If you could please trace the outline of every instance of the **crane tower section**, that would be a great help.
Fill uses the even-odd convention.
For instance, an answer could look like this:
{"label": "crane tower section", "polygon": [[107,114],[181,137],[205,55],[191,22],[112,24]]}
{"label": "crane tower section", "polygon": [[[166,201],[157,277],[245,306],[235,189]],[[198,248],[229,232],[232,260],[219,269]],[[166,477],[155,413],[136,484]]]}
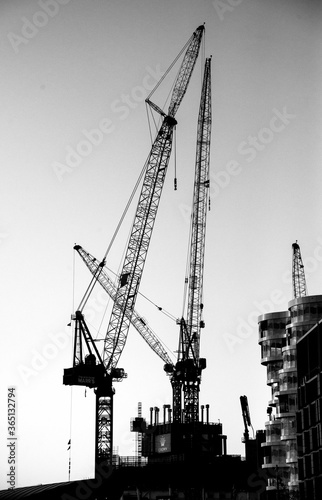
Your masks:
{"label": "crane tower section", "polygon": [[[188,283],[188,294],[186,318],[180,318],[180,335],[178,355],[178,359],[172,373],[171,380],[173,391],[173,418],[175,422],[199,422],[199,395],[201,376],[201,372],[206,366],[206,359],[199,359],[200,343],[200,332],[204,325],[202,318],[203,303],[202,299],[206,225],[206,217],[209,199],[209,174],[210,152],[211,120],[211,58],[206,58],[201,97],[198,120],[194,188],[191,222],[191,237],[189,247],[189,276],[185,279]],[[184,408],[182,414],[182,390],[184,398]]]}
{"label": "crane tower section", "polygon": [[187,316],[187,326],[190,338],[193,338],[193,355],[197,360],[199,357],[199,350],[200,330],[204,325],[201,317],[203,306],[202,302],[204,259],[206,227],[206,217],[208,206],[209,182],[210,147],[211,125],[211,77],[210,68],[211,58],[206,59],[204,82],[199,113],[197,139],[196,164],[194,186],[193,206],[191,226],[191,240],[190,261],[189,284]]}
{"label": "crane tower section", "polygon": [[209,198],[209,175],[210,153],[211,121],[211,58],[207,58],[205,65],[204,76],[198,120],[197,138],[193,203],[192,213],[188,291],[187,315],[186,326],[183,336],[184,359],[189,362],[187,373],[183,383],[184,403],[184,417],[187,422],[199,422],[199,394],[202,369],[206,367],[205,359],[199,359],[200,347],[200,333],[205,324],[202,319],[203,301],[203,284],[204,262],[206,227],[206,220]]}
{"label": "crane tower section", "polygon": [[302,297],[307,295],[307,291],[304,267],[301,256],[300,248],[296,240],[296,242],[292,244],[293,253],[292,268],[292,273],[293,295],[294,298]]}

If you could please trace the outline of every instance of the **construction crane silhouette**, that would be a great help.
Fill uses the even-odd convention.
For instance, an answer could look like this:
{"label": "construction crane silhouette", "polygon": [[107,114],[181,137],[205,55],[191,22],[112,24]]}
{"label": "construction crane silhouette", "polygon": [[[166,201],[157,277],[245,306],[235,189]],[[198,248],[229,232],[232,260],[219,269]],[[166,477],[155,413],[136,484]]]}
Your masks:
{"label": "construction crane silhouette", "polygon": [[[199,395],[202,369],[206,368],[206,358],[200,358],[200,332],[205,325],[202,318],[203,308],[203,283],[206,225],[206,217],[209,204],[209,189],[210,185],[209,176],[211,125],[211,58],[206,58],[198,120],[194,188],[191,219],[191,233],[188,269],[188,274],[185,279],[187,299],[186,317],[179,320],[180,329],[178,355],[175,366],[165,365],[165,370],[170,374],[173,391],[173,422],[179,422],[183,420],[187,423],[199,421]],[[182,392],[184,402],[182,407]]]}
{"label": "construction crane silhouette", "polygon": [[[114,392],[113,381],[120,381],[127,377],[124,369],[117,366],[120,357],[124,348],[137,296],[160,199],[171,152],[173,139],[173,131],[176,124],[175,116],[186,91],[197,59],[204,30],[204,26],[199,26],[186,44],[187,48],[177,76],[175,81],[167,114],[150,100],[151,93],[147,100],[148,104],[161,115],[163,120],[146,162],[142,187],[118,283],[116,289],[115,298],[104,344],[103,357],[99,355],[87,326],[82,312],[93,286],[89,286],[79,308],[74,316],[75,324],[74,354],[73,367],[64,371],[63,384],[68,385],[83,385],[95,388],[96,398],[96,439],[95,460],[96,464],[106,463],[113,464],[113,400]],[[88,355],[84,358],[83,345],[82,337],[87,347]],[[92,283],[96,283],[96,277],[92,277]]]}
{"label": "construction crane silhouette", "polygon": [[293,294],[293,298],[303,297],[307,295],[307,289],[304,268],[301,255],[300,248],[296,239],[296,242],[292,244],[293,253],[292,264],[292,274]]}
{"label": "construction crane silhouette", "polygon": [[[176,364],[174,364],[156,336],[136,311],[132,311],[131,322],[148,344],[159,356],[165,363],[164,368],[171,380],[173,395],[173,422],[181,422],[183,418],[185,422],[199,422],[199,396],[201,376],[201,372],[206,366],[206,360],[199,357],[200,347],[200,330],[205,326],[202,318],[203,306],[202,301],[205,239],[206,231],[206,216],[209,204],[209,175],[210,153],[211,119],[211,58],[207,58],[205,64],[205,68],[198,120],[194,189],[191,222],[191,233],[189,263],[188,267],[189,275],[185,280],[188,297],[187,306],[187,319],[181,318],[178,322],[180,329],[178,356]],[[105,261],[99,262],[96,258],[84,250],[79,244],[74,247],[92,274],[116,303],[115,288],[104,267]],[[182,409],[182,393],[184,401]]]}
{"label": "construction crane silhouette", "polygon": [[[211,119],[211,57],[205,60],[205,66],[198,120],[195,172],[187,271],[186,270],[183,315],[177,322],[180,327],[178,353],[176,363],[164,367],[171,380],[173,396],[173,406],[171,411],[170,405],[163,405],[163,422],[160,421],[160,407],[150,407],[150,422],[148,423],[139,415],[132,421],[131,430],[142,434],[142,455],[154,464],[183,464],[183,468],[187,470],[191,467],[192,474],[198,474],[197,469],[202,470],[218,458],[227,454],[226,439],[220,422],[214,423],[209,422],[209,405],[201,405],[201,419],[199,419],[199,396],[202,371],[206,366],[206,360],[200,357],[200,330],[205,326],[203,318],[203,285],[206,221],[207,211],[209,207],[209,178]],[[186,498],[202,498],[203,494],[197,487],[192,491],[188,487],[184,494]],[[204,410],[206,410],[206,417],[204,421]]]}

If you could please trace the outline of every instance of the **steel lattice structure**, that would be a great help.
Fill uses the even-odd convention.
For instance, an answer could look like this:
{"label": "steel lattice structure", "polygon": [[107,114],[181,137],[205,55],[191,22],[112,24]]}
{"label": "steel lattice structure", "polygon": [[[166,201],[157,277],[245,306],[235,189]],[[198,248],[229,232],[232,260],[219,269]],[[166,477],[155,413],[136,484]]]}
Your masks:
{"label": "steel lattice structure", "polygon": [[163,122],[152,147],[146,166],[146,170],[126,253],[117,290],[114,304],[104,345],[104,354],[103,359],[107,370],[114,368],[117,364],[125,344],[132,314],[134,307],[156,216],[172,147],[173,131],[176,121],[174,117],[187,89],[199,52],[204,26],[200,26],[193,35],[181,65],[174,87],[167,116],[164,117]]}
{"label": "steel lattice structure", "polygon": [[196,157],[192,216],[191,221],[191,236],[189,258],[188,298],[186,319],[182,318],[180,322],[180,340],[178,360],[172,376],[173,396],[173,415],[174,421],[182,421],[182,389],[184,398],[184,422],[199,422],[199,394],[202,369],[206,366],[205,359],[199,359],[200,343],[200,332],[204,325],[202,318],[203,277],[206,227],[206,217],[209,201],[209,170],[210,160],[211,116],[211,58],[206,58],[198,121]]}
{"label": "steel lattice structure", "polygon": [[292,244],[293,253],[292,266],[292,273],[293,295],[294,298],[302,297],[307,295],[306,279],[305,278],[304,267],[301,256],[300,248],[297,242]]}
{"label": "steel lattice structure", "polygon": [[[103,461],[111,464],[113,460],[113,400],[114,390],[112,386],[113,380],[122,380],[126,375],[123,369],[116,367],[126,342],[129,326],[132,320],[135,304],[152,233],[163,187],[172,147],[173,131],[176,124],[175,115],[186,92],[199,52],[205,26],[200,26],[193,34],[187,43],[187,48],[175,82],[167,115],[148,99],[150,106],[161,114],[163,120],[145,165],[145,172],[140,195],[118,284],[115,291],[114,303],[104,344],[103,359],[99,366],[104,369],[105,376],[103,382],[96,384],[96,452],[95,459],[97,464]],[[65,385],[86,385],[86,378],[91,379],[91,387],[94,381],[99,379],[100,371],[96,369],[97,377],[85,377],[92,365],[85,366],[85,361],[77,365],[74,358],[74,365],[72,369],[65,370],[64,381]],[[81,324],[85,323],[81,311],[77,311],[76,315]]]}
{"label": "steel lattice structure", "polygon": [[[112,280],[104,267],[104,262],[100,263],[95,257],[86,251],[81,246],[77,245],[74,248],[78,253],[92,274],[114,302],[116,299],[116,288]],[[156,335],[147,324],[140,314],[134,309],[129,319],[131,323],[136,329],[152,350],[162,359],[165,364],[173,364],[168,354],[158,339]]]}
{"label": "steel lattice structure", "polygon": [[141,192],[125,258],[117,290],[104,346],[104,354],[103,358],[107,371],[116,367],[125,344],[143,270],[160,199],[171,151],[173,131],[176,121],[171,117],[166,117],[156,138],[147,164],[143,187]]}
{"label": "steel lattice structure", "polygon": [[196,162],[193,203],[190,252],[190,263],[187,316],[187,326],[189,338],[194,337],[191,349],[186,345],[187,354],[194,359],[199,359],[200,335],[202,308],[204,258],[206,229],[206,216],[208,208],[209,184],[210,147],[211,127],[211,75],[210,70],[211,58],[206,60],[204,80],[201,99],[198,124]]}

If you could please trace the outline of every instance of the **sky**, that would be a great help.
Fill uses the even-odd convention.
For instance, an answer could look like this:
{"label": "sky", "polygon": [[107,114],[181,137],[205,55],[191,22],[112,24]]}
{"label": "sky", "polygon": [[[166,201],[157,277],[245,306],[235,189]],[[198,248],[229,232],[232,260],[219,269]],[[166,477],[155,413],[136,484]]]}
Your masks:
{"label": "sky", "polygon": [[[1,327],[0,488],[6,489],[10,450],[7,446],[8,388],[15,387],[16,404],[15,487],[68,480],[68,461],[71,456],[71,480],[94,476],[94,391],[62,385],[63,370],[72,366],[72,331],[68,325],[87,288],[91,276],[73,249],[75,242],[100,259],[104,255],[152,145],[144,100],[199,24],[206,23],[205,39],[190,85],[177,114],[176,161],[172,155],[147,258],[136,307],[173,356],[178,344],[179,332],[174,319],[183,315],[183,294],[193,182],[197,120],[204,58],[212,55],[212,129],[210,179],[211,209],[208,213],[204,278],[204,327],[199,348],[208,363],[201,382],[200,404],[210,404],[210,421],[222,423],[230,454],[245,455],[241,439],[244,430],[239,397],[247,394],[254,430],[264,429],[269,392],[258,346],[257,316],[265,312],[285,310],[292,297],[291,272],[292,244],[296,239],[301,247],[309,295],[322,294],[321,159],[321,3],[317,0],[158,0],[107,1],[99,0],[1,0],[0,5],[1,60],[2,74],[0,85],[2,100],[0,119],[1,154],[0,271]],[[149,407],[171,403],[171,387],[160,360],[132,327],[119,363],[129,377],[115,386],[114,445],[121,456],[135,454],[135,435],[130,432],[130,419],[136,416],[138,402],[142,402],[144,417],[149,418]],[[84,312],[95,338],[105,339],[111,305],[100,288],[95,288]],[[107,266],[116,274],[120,268],[135,207],[134,202],[108,257]],[[171,86],[171,74],[156,99],[164,99]],[[172,189],[176,162],[178,190]],[[66,447],[71,437],[71,453]]]}

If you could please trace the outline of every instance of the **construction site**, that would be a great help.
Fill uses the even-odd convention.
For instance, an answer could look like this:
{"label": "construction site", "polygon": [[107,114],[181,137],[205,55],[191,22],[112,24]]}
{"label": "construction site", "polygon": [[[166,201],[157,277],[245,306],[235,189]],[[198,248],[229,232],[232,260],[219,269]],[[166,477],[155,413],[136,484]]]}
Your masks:
{"label": "construction site", "polygon": [[[103,260],[98,260],[77,244],[74,249],[80,256],[92,275],[92,279],[72,319],[74,336],[73,367],[64,369],[63,384],[69,386],[82,386],[94,389],[96,396],[95,477],[91,486],[84,486],[88,491],[86,498],[108,499],[129,498],[185,498],[189,499],[216,498],[244,498],[249,488],[247,481],[257,463],[257,450],[251,450],[251,458],[243,462],[240,456],[228,456],[223,424],[210,421],[209,404],[199,406],[199,398],[202,373],[207,365],[205,358],[200,357],[200,334],[205,325],[203,318],[203,280],[207,213],[209,209],[211,124],[212,120],[211,91],[211,56],[205,59],[197,128],[194,183],[191,216],[189,255],[185,280],[185,316],[177,320],[178,332],[177,360],[173,362],[157,337],[135,309],[136,300],[172,149],[174,132],[177,122],[175,117],[188,87],[199,53],[205,28],[203,24],[197,28],[174,62],[183,54],[181,65],[174,83],[167,113],[152,101],[153,90],[146,100],[151,110],[161,118],[161,124],[135,190],[141,185],[141,190],[122,268],[116,282],[109,275],[105,267],[111,242]],[[113,453],[113,403],[115,391],[114,384],[128,377],[124,369],[118,366],[131,323],[154,352],[161,358],[172,389],[172,405],[165,405],[161,408],[151,406],[149,420],[143,417],[140,403],[138,403],[138,415],[131,420],[131,430],[136,434],[137,454],[133,457],[119,457]],[[105,339],[103,353],[99,351],[82,312],[96,283],[100,284],[113,300],[113,307]],[[72,496],[75,483],[26,491],[27,498],[78,498],[77,490]],[[247,398],[243,397],[242,406],[246,432],[250,421]],[[257,494],[247,494],[247,498],[258,498]],[[18,495],[17,488],[11,495]],[[166,73],[156,87],[162,83]]]}
{"label": "construction site", "polygon": [[[204,287],[207,217],[210,210],[212,105],[212,56],[208,53],[202,61],[202,75],[198,116],[193,117],[196,131],[195,140],[194,177],[188,180],[192,187],[189,238],[186,243],[187,253],[186,274],[182,278],[184,284],[182,316],[176,319],[177,335],[176,360],[150,326],[150,322],[135,308],[153,234],[171,155],[175,155],[175,139],[177,124],[177,114],[184,99],[204,43],[205,24],[201,24],[193,33],[145,100],[155,130],[151,148],[141,172],[105,252],[98,258],[78,243],[73,248],[75,256],[89,272],[87,288],[76,292],[83,297],[71,315],[71,325],[73,349],[71,365],[65,367],[58,384],[92,390],[95,395],[94,477],[76,481],[70,479],[72,463],[69,457],[69,481],[10,489],[0,491],[0,499],[127,500],[317,500],[322,496],[322,446],[321,442],[322,410],[322,344],[320,338],[322,311],[322,295],[309,296],[299,242],[292,243],[292,279],[293,295],[285,311],[268,312],[258,315],[258,343],[261,351],[257,361],[267,372],[267,385],[272,397],[267,403],[267,419],[263,407],[263,429],[254,429],[247,394],[240,394],[239,409],[240,432],[244,454],[229,454],[228,449],[229,436],[225,435],[225,423],[218,419],[216,401],[201,402],[203,375],[209,365],[216,363],[215,354],[203,350],[203,331],[213,328],[204,320],[204,307],[210,307],[210,298],[204,296]],[[140,397],[141,386],[137,388],[137,412],[128,423],[135,445],[135,453],[130,456],[119,455],[114,435],[119,422],[114,413],[119,383],[126,384],[129,375],[122,366],[122,356],[130,328],[135,329],[155,356],[162,361],[164,374],[168,382],[171,403],[159,404],[157,384],[154,399],[148,408],[143,407]],[[112,306],[105,336],[98,340],[86,316],[86,304],[99,286],[110,299]],[[109,253],[130,208],[135,203],[136,208],[119,271],[110,273]],[[172,78],[167,107],[154,100],[156,93],[168,79]],[[177,73],[173,79],[171,71],[175,64]],[[150,369],[149,376],[153,381],[154,374]],[[132,353],[143,363],[138,353]],[[175,175],[174,190],[178,189]]]}

